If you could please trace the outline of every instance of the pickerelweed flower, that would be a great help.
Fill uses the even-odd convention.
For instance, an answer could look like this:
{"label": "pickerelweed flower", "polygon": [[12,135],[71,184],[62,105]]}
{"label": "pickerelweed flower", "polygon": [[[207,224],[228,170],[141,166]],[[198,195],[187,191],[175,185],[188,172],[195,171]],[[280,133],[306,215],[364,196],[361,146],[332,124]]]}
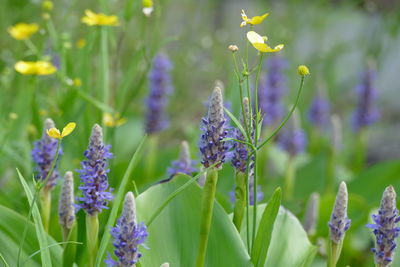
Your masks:
{"label": "pickerelweed flower", "polygon": [[119,20],[117,16],[113,15],[109,16],[102,13],[94,13],[93,11],[89,10],[85,10],[85,16],[80,20],[84,23],[90,26],[98,26],[96,25],[103,26],[118,26],[119,24]]}
{"label": "pickerelweed flower", "polygon": [[45,75],[49,75],[54,73],[58,70],[57,69],[52,63],[45,61],[34,61],[36,62],[28,61],[18,61],[15,65],[14,67],[16,71],[24,75],[41,75],[39,76]]}
{"label": "pickerelweed flower", "polygon": [[284,48],[284,44],[280,44],[272,48],[266,44],[266,41],[269,39],[265,36],[262,36],[257,33],[253,31],[249,31],[247,34],[247,38],[248,40],[253,46],[255,48],[259,51],[263,53],[269,53],[278,52]]}
{"label": "pickerelweed flower", "polygon": [[171,178],[177,174],[180,173],[186,174],[190,176],[192,175],[192,173],[197,171],[197,170],[194,166],[195,162],[191,159],[190,153],[189,146],[187,141],[182,141],[181,143],[179,160],[173,161],[171,165],[173,165],[168,169],[168,173]]}
{"label": "pickerelweed flower", "polygon": [[393,186],[388,186],[385,190],[383,194],[380,207],[377,214],[371,215],[374,222],[373,224],[368,224],[367,227],[373,230],[376,240],[376,246],[372,250],[375,254],[375,261],[377,266],[382,267],[386,266],[390,266],[393,260],[395,249],[397,245],[396,243],[396,239],[399,235],[400,229],[397,225],[400,220],[399,213],[396,207],[396,193]]}
{"label": "pickerelweed flower", "polygon": [[331,215],[331,219],[328,224],[330,231],[330,238],[333,243],[338,244],[344,239],[345,233],[350,227],[351,220],[348,219],[347,214],[348,196],[347,187],[345,183],[341,181],[338,192],[336,196],[335,204]]}
{"label": "pickerelweed flower", "polygon": [[167,102],[167,96],[173,89],[171,81],[170,72],[172,65],[170,61],[167,56],[162,54],[158,54],[155,58],[153,62],[153,66],[149,74],[149,93],[147,101],[146,131],[149,134],[153,134],[159,132],[167,127],[169,123],[165,115]]}
{"label": "pickerelweed flower", "polygon": [[377,97],[377,90],[374,86],[374,82],[376,78],[376,72],[370,67],[363,75],[361,84],[357,85],[356,91],[358,95],[358,100],[357,107],[353,114],[352,120],[353,128],[356,132],[367,126],[372,124],[377,121],[379,117],[379,113],[377,109],[374,105],[374,103]]}
{"label": "pickerelweed flower", "polygon": [[81,179],[83,183],[79,188],[84,196],[79,198],[79,202],[78,207],[84,209],[87,214],[94,215],[101,212],[103,208],[107,208],[107,203],[112,199],[111,188],[109,188],[107,173],[110,171],[107,167],[108,161],[112,157],[112,153],[110,153],[110,145],[103,145],[103,136],[102,129],[97,123],[92,127],[92,132],[89,141],[89,145],[87,149],[84,153],[86,159],[81,162],[82,169],[78,170]]}
{"label": "pickerelweed flower", "polygon": [[125,197],[122,214],[117,221],[116,227],[111,228],[111,235],[113,236],[114,240],[113,244],[115,248],[114,253],[117,257],[119,261],[113,260],[109,253],[105,262],[108,266],[131,267],[135,266],[142,254],[138,250],[139,246],[144,243],[148,235],[146,226],[142,223],[137,224],[136,213],[136,209],[134,196],[132,192],[128,192]]}
{"label": "pickerelweed flower", "polygon": [[224,115],[223,101],[222,92],[220,87],[216,86],[213,91],[209,104],[208,115],[202,119],[202,129],[203,133],[200,139],[200,151],[203,156],[201,163],[207,168],[214,164],[216,169],[220,169],[224,162],[228,149],[227,143],[221,140],[227,137],[226,123],[226,119]]}
{"label": "pickerelweed flower", "polygon": [[[45,122],[45,129],[41,139],[35,142],[34,143],[34,147],[31,154],[34,162],[37,164],[35,168],[37,172],[36,179],[44,181],[49,173],[52,164],[56,156],[57,146],[59,141],[48,136],[47,131],[50,129],[55,127],[54,121],[48,118]],[[59,178],[59,174],[57,168],[57,164],[56,164],[52,173],[49,178],[45,187],[49,190],[53,189],[55,187],[57,178]],[[61,149],[58,154],[62,154]]]}
{"label": "pickerelweed flower", "polygon": [[243,21],[242,22],[240,25],[240,27],[243,27],[247,25],[256,25],[262,23],[269,14],[270,13],[266,13],[260,16],[255,16],[249,19],[245,13],[245,12],[242,8],[241,12],[241,16]]}
{"label": "pickerelweed flower", "polygon": [[325,126],[329,123],[330,115],[330,107],[329,103],[326,98],[321,95],[316,95],[313,100],[312,102],[308,113],[308,117],[311,123],[315,126],[319,128]]}
{"label": "pickerelweed flower", "polygon": [[75,220],[75,216],[74,195],[74,187],[73,174],[71,171],[67,171],[64,177],[64,181],[61,192],[61,196],[59,202],[59,222],[63,229],[71,230]]}
{"label": "pickerelweed flower", "polygon": [[30,24],[24,23],[19,23],[9,28],[8,27],[8,31],[11,36],[15,39],[18,40],[26,40],[28,39],[39,30],[39,25],[35,23]]}
{"label": "pickerelweed flower", "polygon": [[289,122],[289,125],[286,125],[279,134],[277,140],[280,147],[286,151],[287,151],[290,156],[293,157],[300,153],[304,152],[307,143],[307,139],[304,130],[300,128],[296,119],[292,118]]}
{"label": "pickerelweed flower", "polygon": [[282,119],[285,109],[283,104],[282,99],[284,95],[287,90],[286,85],[286,80],[283,72],[286,67],[286,61],[279,56],[274,56],[269,59],[267,64],[268,74],[262,74],[260,77],[260,81],[258,93],[258,100],[261,111],[263,118],[263,125],[266,126],[274,125]]}

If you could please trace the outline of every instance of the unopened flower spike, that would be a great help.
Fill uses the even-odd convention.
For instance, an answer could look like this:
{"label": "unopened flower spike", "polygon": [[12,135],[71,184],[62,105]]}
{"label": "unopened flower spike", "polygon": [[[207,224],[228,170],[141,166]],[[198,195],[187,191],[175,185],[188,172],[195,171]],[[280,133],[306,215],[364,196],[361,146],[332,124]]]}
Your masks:
{"label": "unopened flower spike", "polygon": [[244,10],[241,10],[241,16],[243,21],[242,22],[240,26],[241,27],[243,27],[249,24],[250,25],[256,25],[262,23],[269,14],[270,13],[266,13],[260,16],[255,16],[251,18],[248,18]]}
{"label": "unopened flower spike", "polygon": [[35,23],[30,24],[26,23],[20,23],[8,28],[9,35],[10,34],[14,39],[19,40],[26,40],[28,39],[39,30],[39,25]]}
{"label": "unopened flower spike", "polygon": [[122,214],[117,221],[116,226],[111,229],[111,235],[113,236],[114,240],[113,244],[115,248],[114,253],[117,256],[118,260],[114,260],[109,253],[105,263],[109,266],[115,266],[132,267],[136,264],[142,255],[138,250],[140,245],[145,247],[144,243],[148,235],[146,226],[142,223],[137,223],[135,200],[134,196],[132,192],[128,192],[125,197]]}
{"label": "unopened flower spike", "polygon": [[400,222],[399,212],[396,207],[396,193],[393,186],[388,186],[385,190],[383,194],[381,202],[380,207],[377,214],[372,215],[373,224],[368,224],[367,227],[373,230],[375,236],[376,242],[376,246],[372,250],[375,255],[375,260],[376,266],[383,267],[390,266],[394,258],[394,253],[397,246],[396,242],[396,238],[398,237],[400,230],[398,226],[399,220]]}
{"label": "unopened flower spike", "polygon": [[63,128],[62,132],[60,132],[60,130],[54,127],[47,130],[47,132],[48,136],[49,136],[56,139],[61,139],[68,135],[72,133],[76,126],[76,123],[73,122],[69,123]]}
{"label": "unopened flower spike", "polygon": [[61,196],[59,202],[59,222],[63,229],[64,233],[64,238],[66,238],[73,225],[75,221],[75,216],[74,193],[74,188],[73,173],[69,170],[65,175],[63,184],[61,192]]}
{"label": "unopened flower spike", "polygon": [[331,215],[331,219],[328,224],[330,229],[330,238],[333,243],[338,244],[344,239],[345,233],[349,228],[351,222],[347,216],[348,196],[347,187],[345,182],[341,182],[336,198],[333,210]]}
{"label": "unopened flower spike", "polygon": [[193,172],[197,171],[197,170],[194,166],[194,162],[191,158],[190,154],[189,145],[187,141],[182,141],[181,143],[179,160],[173,161],[172,164],[171,168],[168,169],[168,173],[171,178],[176,175],[176,174],[181,173],[191,176]]}
{"label": "unopened flower spike", "polygon": [[119,24],[119,20],[117,16],[113,15],[109,16],[102,13],[94,13],[93,11],[89,10],[85,10],[85,16],[80,20],[84,23],[90,26],[118,26]]}
{"label": "unopened flower spike", "polygon": [[273,48],[266,44],[266,41],[269,39],[265,36],[262,36],[257,33],[253,31],[249,31],[247,34],[247,38],[248,40],[253,46],[255,48],[259,51],[263,53],[269,53],[278,52],[284,48],[284,44],[280,44],[276,46]]}

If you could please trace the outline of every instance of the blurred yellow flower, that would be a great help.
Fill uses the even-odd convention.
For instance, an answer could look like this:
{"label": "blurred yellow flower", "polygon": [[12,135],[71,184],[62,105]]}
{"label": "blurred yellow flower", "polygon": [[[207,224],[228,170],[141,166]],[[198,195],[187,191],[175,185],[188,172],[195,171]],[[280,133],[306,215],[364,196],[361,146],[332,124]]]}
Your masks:
{"label": "blurred yellow flower", "polygon": [[120,118],[120,114],[118,113],[112,114],[108,113],[104,113],[103,118],[104,125],[108,127],[115,127],[123,125],[126,121],[126,118]]}
{"label": "blurred yellow flower", "polygon": [[24,40],[28,39],[39,30],[39,28],[38,24],[34,23],[30,24],[24,23],[20,23],[8,28],[8,31],[11,36],[15,39],[20,40]]}
{"label": "blurred yellow flower", "polygon": [[142,11],[146,16],[150,16],[154,9],[154,5],[153,0],[142,0],[142,4],[143,8]]}
{"label": "blurred yellow flower", "polygon": [[56,128],[51,128],[47,130],[47,135],[53,138],[60,139],[61,139],[66,136],[72,133],[76,126],[76,123],[72,122],[69,122],[63,129],[61,133],[60,130]]}
{"label": "blurred yellow flower", "polygon": [[38,61],[34,62],[30,61],[19,61],[14,66],[16,71],[24,75],[49,75],[54,73],[57,71],[56,67],[49,62],[45,61]]}
{"label": "blurred yellow flower", "polygon": [[265,53],[277,52],[283,49],[285,45],[281,44],[280,44],[272,48],[265,43],[268,39],[266,36],[262,36],[257,33],[253,31],[249,31],[247,34],[247,38],[252,45],[259,51]]}
{"label": "blurred yellow flower", "polygon": [[269,14],[270,13],[266,13],[260,16],[256,16],[249,19],[245,13],[243,9],[241,12],[241,15],[243,20],[240,26],[241,27],[243,27],[247,25],[248,24],[252,25],[256,25],[262,23]]}
{"label": "blurred yellow flower", "polygon": [[86,46],[86,40],[82,38],[78,40],[77,39],[76,46],[79,50],[80,49]]}
{"label": "blurred yellow flower", "polygon": [[13,120],[16,120],[18,118],[18,114],[14,112],[10,112],[9,114],[9,118]]}
{"label": "blurred yellow flower", "polygon": [[299,65],[301,66],[298,66],[298,74],[302,76],[310,75],[310,72],[307,66],[303,65]]}
{"label": "blurred yellow flower", "polygon": [[119,24],[119,20],[117,16],[113,15],[109,16],[102,13],[95,13],[90,10],[85,10],[85,16],[80,20],[84,23],[90,26],[100,25],[111,26],[118,26]]}
{"label": "blurred yellow flower", "polygon": [[82,84],[82,82],[80,78],[75,78],[73,81],[73,86],[78,87],[80,87]]}
{"label": "blurred yellow flower", "polygon": [[42,9],[46,11],[52,11],[54,7],[54,5],[52,1],[46,0],[42,2]]}

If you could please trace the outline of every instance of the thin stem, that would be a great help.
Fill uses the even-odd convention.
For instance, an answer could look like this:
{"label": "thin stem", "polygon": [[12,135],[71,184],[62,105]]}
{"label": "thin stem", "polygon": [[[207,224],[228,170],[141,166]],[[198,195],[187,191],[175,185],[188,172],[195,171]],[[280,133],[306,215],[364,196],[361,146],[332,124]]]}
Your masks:
{"label": "thin stem", "polygon": [[259,150],[261,148],[273,138],[281,129],[287,122],[290,118],[296,108],[298,104],[303,86],[304,82],[304,76],[302,76],[297,96],[295,102],[295,103],[292,108],[286,116],[284,120],[282,122],[277,129],[275,129],[273,133],[265,140],[258,146],[257,145],[257,150]]}
{"label": "thin stem", "polygon": [[237,229],[239,233],[241,231],[240,230],[243,218],[246,202],[247,195],[246,194],[246,174],[242,172],[237,172],[236,175],[235,199],[234,211],[233,216],[233,222]]}
{"label": "thin stem", "polygon": [[25,39],[24,42],[28,48],[31,52],[33,54],[37,56],[39,56],[39,51],[35,45],[34,45],[30,39]]}
{"label": "thin stem", "polygon": [[206,255],[208,243],[209,235],[211,227],[213,211],[215,195],[216,191],[216,187],[218,179],[218,171],[214,168],[207,173],[206,181],[203,189],[202,206],[202,215],[200,225],[200,241],[199,248],[196,261],[196,267],[201,267],[205,266]]}
{"label": "thin stem", "polygon": [[44,229],[47,233],[49,230],[49,225],[51,209],[51,191],[47,188],[45,188],[41,193],[41,200],[40,198],[41,206],[41,210],[42,218]]}
{"label": "thin stem", "polygon": [[285,200],[291,200],[293,196],[293,191],[295,179],[295,163],[292,157],[290,155],[288,161],[286,168],[286,171],[284,179],[284,196]]}
{"label": "thin stem", "polygon": [[[108,42],[107,38],[108,36],[107,27],[101,27],[101,66],[102,80],[103,98],[102,100],[105,105],[108,105],[109,99],[109,69],[108,46]],[[107,129],[104,126],[104,122],[103,124],[103,129]]]}

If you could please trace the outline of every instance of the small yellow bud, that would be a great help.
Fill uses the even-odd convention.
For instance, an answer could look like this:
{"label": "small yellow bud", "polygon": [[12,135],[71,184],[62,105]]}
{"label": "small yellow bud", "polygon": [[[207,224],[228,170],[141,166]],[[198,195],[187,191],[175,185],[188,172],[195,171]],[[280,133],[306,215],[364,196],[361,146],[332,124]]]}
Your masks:
{"label": "small yellow bud", "polygon": [[54,7],[53,2],[48,0],[46,0],[42,2],[42,9],[46,11],[52,11]]}
{"label": "small yellow bud", "polygon": [[233,52],[237,52],[239,50],[238,46],[234,45],[230,45],[228,48],[229,50]]}
{"label": "small yellow bud", "polygon": [[80,49],[86,46],[86,40],[84,39],[79,39],[78,41],[77,39],[76,46],[79,50]]}
{"label": "small yellow bud", "polygon": [[304,77],[304,76],[309,75],[310,75],[310,72],[307,66],[303,65],[299,65],[301,66],[298,66],[298,74]]}

